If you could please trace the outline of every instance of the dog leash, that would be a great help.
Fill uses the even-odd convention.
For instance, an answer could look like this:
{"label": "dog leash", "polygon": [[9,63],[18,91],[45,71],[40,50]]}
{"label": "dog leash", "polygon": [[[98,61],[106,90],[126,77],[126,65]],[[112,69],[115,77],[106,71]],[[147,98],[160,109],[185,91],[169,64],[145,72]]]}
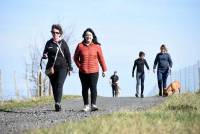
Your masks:
{"label": "dog leash", "polygon": [[169,69],[170,81],[171,84],[172,82],[172,74],[171,69]]}

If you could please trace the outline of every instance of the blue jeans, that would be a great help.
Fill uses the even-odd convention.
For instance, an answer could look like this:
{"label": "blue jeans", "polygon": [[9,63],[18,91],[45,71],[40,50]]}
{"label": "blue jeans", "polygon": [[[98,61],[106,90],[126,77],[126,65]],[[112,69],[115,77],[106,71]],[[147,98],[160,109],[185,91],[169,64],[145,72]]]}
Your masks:
{"label": "blue jeans", "polygon": [[141,94],[143,95],[144,90],[144,86],[145,74],[144,72],[137,72],[136,75],[136,83],[137,81],[136,86],[136,93],[138,96],[139,92],[139,87],[141,81]]}
{"label": "blue jeans", "polygon": [[162,95],[162,91],[166,88],[167,84],[167,80],[169,73],[169,69],[161,69],[163,70],[159,69],[157,71],[157,76],[159,91],[159,95]]}

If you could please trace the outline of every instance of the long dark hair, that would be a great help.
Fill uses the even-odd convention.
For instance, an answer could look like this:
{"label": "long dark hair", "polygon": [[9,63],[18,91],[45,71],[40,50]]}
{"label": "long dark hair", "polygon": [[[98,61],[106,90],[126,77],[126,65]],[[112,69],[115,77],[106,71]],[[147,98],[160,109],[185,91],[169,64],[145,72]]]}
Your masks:
{"label": "long dark hair", "polygon": [[84,40],[81,42],[86,43],[85,37],[87,32],[88,32],[92,33],[93,37],[92,43],[93,42],[95,44],[100,45],[102,45],[98,42],[97,37],[94,32],[91,28],[87,28],[83,33],[83,35],[82,36]]}

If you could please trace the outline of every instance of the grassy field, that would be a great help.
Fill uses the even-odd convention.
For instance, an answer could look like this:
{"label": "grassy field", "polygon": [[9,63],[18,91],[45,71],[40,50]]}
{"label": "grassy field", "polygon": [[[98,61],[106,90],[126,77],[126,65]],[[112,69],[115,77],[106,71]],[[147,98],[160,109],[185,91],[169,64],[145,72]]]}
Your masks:
{"label": "grassy field", "polygon": [[200,131],[200,94],[183,94],[169,97],[165,103],[159,106],[146,111],[140,112],[132,112],[126,111],[97,117],[91,118],[77,122],[69,122],[62,124],[60,124],[52,128],[38,129],[27,133],[34,134],[53,134],[57,133],[62,134],[103,134],[133,134],[131,133],[138,134],[198,134]]}
{"label": "grassy field", "polygon": [[[15,101],[15,100],[0,102],[0,111],[4,111],[14,109],[24,108],[31,107],[35,106],[49,104],[54,102],[52,101],[54,101],[52,96],[47,96],[49,97],[34,98],[26,100]],[[63,96],[63,99],[71,99],[81,97],[79,96]]]}

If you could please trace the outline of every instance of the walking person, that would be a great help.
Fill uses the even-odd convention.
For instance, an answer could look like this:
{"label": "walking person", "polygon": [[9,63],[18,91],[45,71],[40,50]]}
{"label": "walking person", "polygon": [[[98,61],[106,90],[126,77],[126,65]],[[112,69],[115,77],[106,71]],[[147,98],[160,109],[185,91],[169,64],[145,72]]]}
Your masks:
{"label": "walking person", "polygon": [[144,91],[144,83],[145,77],[144,64],[149,71],[149,67],[147,63],[146,59],[144,59],[145,55],[145,53],[141,51],[140,53],[139,51],[139,58],[135,60],[132,72],[132,77],[134,77],[135,68],[137,67],[136,76],[136,92],[135,96],[138,97],[139,97],[139,88],[141,82],[141,98],[142,98],[145,96],[143,95]]}
{"label": "walking person", "polygon": [[74,58],[74,60],[76,64],[79,69],[79,76],[82,86],[82,93],[84,104],[83,112],[84,111],[89,111],[90,109],[89,103],[88,100],[88,91],[90,88],[91,96],[91,110],[93,111],[98,110],[97,105],[96,107],[97,89],[97,85],[99,74],[99,67],[98,63],[100,63],[102,70],[102,76],[105,77],[105,73],[107,70],[107,68],[104,59],[101,47],[101,45],[97,40],[97,38],[94,32],[91,28],[89,28],[85,30],[82,36],[83,37],[83,41],[80,43],[78,45],[75,51]]}
{"label": "walking person", "polygon": [[170,54],[167,52],[167,48],[166,48],[165,44],[162,44],[160,48],[160,50],[161,52],[157,54],[154,62],[153,71],[155,74],[156,65],[157,67],[157,78],[159,90],[159,96],[162,96],[163,94],[164,89],[166,89],[167,84],[167,80],[168,76],[171,71],[172,65],[173,64],[171,58]]}
{"label": "walking person", "polygon": [[58,24],[53,24],[51,30],[52,37],[46,44],[43,53],[43,59],[47,59],[48,57],[48,61],[46,67],[46,73],[48,76],[50,80],[51,86],[52,84],[53,93],[55,104],[55,111],[61,111],[61,101],[62,97],[63,87],[67,74],[70,74],[70,70],[71,72],[73,69],[71,65],[71,55],[69,49],[69,48],[66,42],[62,37],[63,32],[62,27]]}
{"label": "walking person", "polygon": [[112,92],[113,98],[116,97],[118,97],[119,93],[119,78],[117,74],[117,71],[114,71],[114,74],[110,77],[112,89]]}

